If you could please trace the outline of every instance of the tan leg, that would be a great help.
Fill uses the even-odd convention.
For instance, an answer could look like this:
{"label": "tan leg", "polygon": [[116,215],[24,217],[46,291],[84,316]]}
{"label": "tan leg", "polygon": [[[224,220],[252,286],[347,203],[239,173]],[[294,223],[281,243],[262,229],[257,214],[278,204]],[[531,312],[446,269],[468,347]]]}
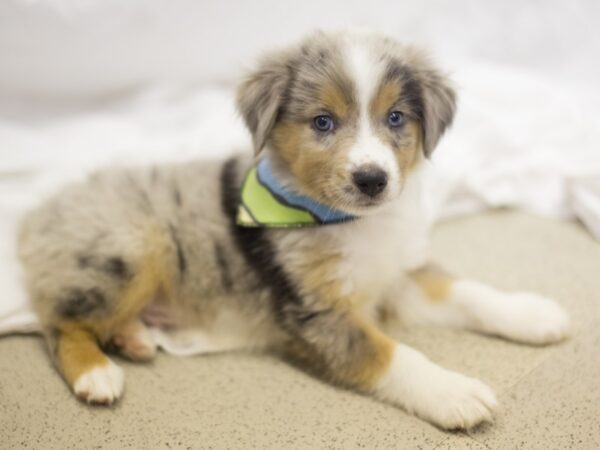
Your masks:
{"label": "tan leg", "polygon": [[56,350],[56,357],[57,363],[66,380],[78,397],[90,403],[110,404],[120,396],[123,390],[124,379],[122,370],[111,361],[101,350],[95,337],[92,332],[76,324],[69,324],[61,328],[57,337]]}

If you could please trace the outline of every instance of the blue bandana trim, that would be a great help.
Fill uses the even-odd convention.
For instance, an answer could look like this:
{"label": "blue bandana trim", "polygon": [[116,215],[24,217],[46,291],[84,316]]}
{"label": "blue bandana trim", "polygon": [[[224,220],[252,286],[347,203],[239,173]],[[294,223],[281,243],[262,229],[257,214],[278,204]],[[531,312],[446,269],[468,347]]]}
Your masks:
{"label": "blue bandana trim", "polygon": [[300,208],[310,213],[321,224],[333,224],[351,221],[357,219],[353,215],[337,210],[318,202],[312,198],[294,193],[282,185],[273,174],[270,160],[267,158],[262,158],[256,166],[258,181],[269,190],[278,201],[289,206]]}

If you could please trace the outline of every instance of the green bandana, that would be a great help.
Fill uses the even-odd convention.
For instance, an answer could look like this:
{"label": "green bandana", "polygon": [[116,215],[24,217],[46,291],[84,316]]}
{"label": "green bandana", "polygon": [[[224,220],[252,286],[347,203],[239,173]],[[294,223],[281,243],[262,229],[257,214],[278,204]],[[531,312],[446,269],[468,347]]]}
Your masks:
{"label": "green bandana", "polygon": [[355,219],[355,217],[341,211],[333,209],[308,197],[296,194],[285,188],[274,176],[271,170],[270,160],[263,158],[248,173],[242,187],[240,204],[238,210],[237,222],[239,226],[252,227],[269,227],[278,228],[316,226],[320,225],[347,222]]}

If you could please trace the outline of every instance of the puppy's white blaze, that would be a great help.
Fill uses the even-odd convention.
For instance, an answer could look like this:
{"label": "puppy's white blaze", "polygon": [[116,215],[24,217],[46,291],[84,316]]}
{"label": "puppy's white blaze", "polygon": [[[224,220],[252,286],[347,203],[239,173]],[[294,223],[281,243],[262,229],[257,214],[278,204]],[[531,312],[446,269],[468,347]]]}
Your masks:
{"label": "puppy's white blaze", "polygon": [[472,427],[482,422],[491,420],[493,411],[497,404],[493,391],[480,381],[448,370],[436,365],[419,352],[407,346],[397,345],[388,371],[379,381],[373,391],[377,397],[400,406],[408,412],[413,413],[441,427],[448,429]]}
{"label": "puppy's white blaze", "polygon": [[361,110],[361,114],[366,114],[370,99],[373,97],[382,73],[382,64],[373,58],[367,43],[354,36],[349,36],[345,50],[346,56],[347,69],[356,87],[359,102]]}
{"label": "puppy's white blaze", "polygon": [[107,364],[103,366],[98,366],[83,374],[75,381],[73,388],[76,395],[88,402],[93,402],[110,404],[121,396],[124,386],[124,375],[122,369],[109,360]]}
{"label": "puppy's white blaze", "polygon": [[383,71],[382,63],[372,57],[367,43],[350,38],[346,48],[347,56],[347,68],[356,88],[359,105],[359,130],[358,137],[348,155],[349,166],[347,170],[351,172],[363,164],[372,164],[386,171],[388,178],[388,192],[393,195],[399,190],[399,173],[395,156],[391,148],[382,141],[373,131],[369,116],[369,105],[376,93]]}

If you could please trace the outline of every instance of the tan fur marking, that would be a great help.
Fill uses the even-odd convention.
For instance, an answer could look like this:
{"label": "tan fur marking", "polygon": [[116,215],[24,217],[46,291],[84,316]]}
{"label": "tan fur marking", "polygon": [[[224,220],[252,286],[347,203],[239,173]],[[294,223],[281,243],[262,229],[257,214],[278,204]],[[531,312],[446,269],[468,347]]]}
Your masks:
{"label": "tan fur marking", "polygon": [[310,130],[308,124],[285,121],[281,121],[276,124],[272,132],[272,141],[279,154],[287,164],[289,164],[293,172],[293,164],[298,158],[299,153],[307,146],[310,141]]}
{"label": "tan fur marking", "polygon": [[413,169],[415,168],[417,164],[423,157],[421,133],[421,127],[415,121],[409,120],[405,127],[405,133],[407,137],[404,143],[397,149],[398,151],[397,157],[399,166],[405,176]]}
{"label": "tan fur marking", "polygon": [[370,112],[373,118],[385,118],[390,111],[390,109],[400,96],[401,92],[400,86],[394,82],[386,82],[378,90],[370,105]]}
{"label": "tan fur marking", "polygon": [[410,276],[419,286],[432,301],[440,301],[446,299],[449,295],[454,279],[451,275],[434,265],[428,265],[411,273]]}
{"label": "tan fur marking", "polygon": [[[284,354],[303,366],[344,386],[356,388],[364,392],[369,392],[389,368],[393,357],[395,342],[358,314],[354,313],[349,313],[350,324],[354,327],[355,339],[350,352],[346,341],[336,343],[330,341],[328,351],[333,351],[338,357],[327,362],[323,356],[318,351],[295,340],[288,341],[283,350]],[[340,348],[335,348],[336,344]]]}
{"label": "tan fur marking", "polygon": [[68,383],[73,386],[80,376],[96,367],[105,366],[109,361],[107,357],[100,348],[93,332],[78,324],[61,324],[57,345],[57,355],[60,368]]}
{"label": "tan fur marking", "polygon": [[344,93],[341,87],[338,87],[336,84],[330,83],[321,88],[320,100],[325,108],[339,118],[347,118],[351,113],[351,106],[349,103],[349,93]]}
{"label": "tan fur marking", "polygon": [[141,311],[161,290],[165,293],[167,298],[172,299],[174,295],[173,281],[174,271],[167,268],[177,267],[168,252],[168,238],[163,231],[153,230],[148,233],[146,240],[147,256],[141,261],[140,269],[123,293],[111,322],[122,326],[138,315]]}
{"label": "tan fur marking", "polygon": [[[327,345],[326,353],[333,353],[336,357],[327,359],[327,363],[321,360],[318,352],[299,349],[292,350],[303,360],[310,359],[312,367],[325,373],[341,384],[357,387],[363,390],[370,389],[390,364],[395,343],[359,314],[355,310],[369,300],[368,296],[356,292],[344,293],[339,280],[339,265],[342,260],[342,255],[335,253],[327,254],[322,251],[326,246],[313,241],[317,250],[311,246],[303,249],[302,253],[296,254],[287,261],[286,267],[293,270],[293,274],[299,284],[301,294],[307,302],[314,302],[313,306],[316,310],[333,308],[339,316],[340,322],[335,322],[339,328],[339,336],[327,340],[323,345]],[[332,336],[336,333],[332,329]]]}
{"label": "tan fur marking", "polygon": [[314,294],[318,295],[319,299],[328,305],[333,306],[338,303],[341,294],[338,280],[335,276],[336,267],[339,263],[341,256],[337,254],[329,255],[324,255],[317,252],[313,252],[307,251],[298,258],[294,265],[294,272],[296,276],[300,281],[302,294]]}
{"label": "tan fur marking", "polygon": [[[395,149],[399,169],[405,178],[409,171],[415,167],[417,162],[421,159],[422,151],[421,127],[417,122],[409,117],[405,117],[408,121],[404,127],[399,131],[390,130],[387,126],[383,125],[377,126],[377,124],[385,124],[389,113],[396,105],[398,110],[402,112],[403,106],[396,104],[402,92],[400,85],[396,82],[389,81],[382,84],[372,101],[369,108],[372,120],[375,125],[376,134],[385,142]],[[399,137],[397,133],[401,133]]]}
{"label": "tan fur marking", "polygon": [[364,339],[360,342],[358,342],[352,355],[348,355],[348,363],[337,372],[342,382],[359,388],[365,390],[371,389],[375,384],[388,369],[391,363],[395,346],[394,341],[383,333],[373,325],[358,315],[352,314],[351,319],[355,326],[361,330],[364,334]]}
{"label": "tan fur marking", "polygon": [[272,135],[272,141],[278,153],[301,186],[308,194],[327,201],[334,206],[339,199],[338,190],[348,182],[344,168],[347,164],[347,150],[355,140],[354,130],[340,131],[322,143],[315,137],[315,133],[309,124],[286,121],[282,121],[275,125]]}
{"label": "tan fur marking", "polygon": [[146,257],[139,261],[137,271],[134,277],[124,289],[120,296],[115,309],[108,318],[96,319],[85,319],[77,322],[82,326],[93,331],[97,337],[103,344],[108,342],[113,334],[139,315],[143,308],[161,292],[167,299],[173,300],[176,294],[173,282],[176,263],[169,251],[169,239],[165,231],[153,229],[148,232],[144,241],[147,252]]}
{"label": "tan fur marking", "polygon": [[315,297],[326,307],[333,307],[346,310],[364,305],[370,300],[368,295],[363,295],[359,292],[344,292],[339,278],[339,266],[343,260],[343,256],[337,252],[326,254],[322,249],[327,248],[326,244],[317,240],[298,254],[294,255],[294,259],[287,262],[288,268],[293,270],[294,275],[298,282],[302,296]]}

